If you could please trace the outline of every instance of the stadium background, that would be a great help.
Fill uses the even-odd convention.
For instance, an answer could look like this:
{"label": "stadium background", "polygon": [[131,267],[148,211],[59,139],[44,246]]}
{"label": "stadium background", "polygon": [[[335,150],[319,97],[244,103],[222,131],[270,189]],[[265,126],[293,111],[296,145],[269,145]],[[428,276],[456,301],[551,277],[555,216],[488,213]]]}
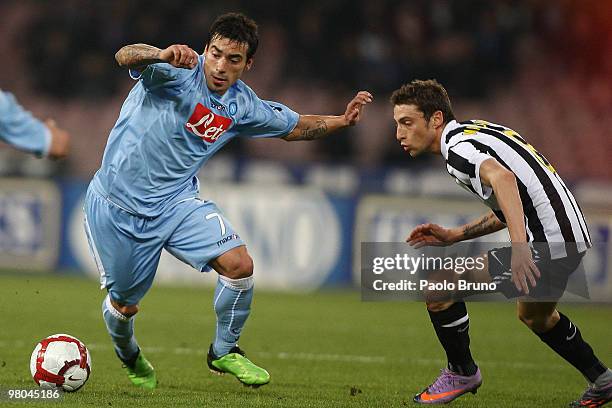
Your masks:
{"label": "stadium background", "polygon": [[[612,302],[612,167],[609,160],[612,144],[612,3],[605,1],[446,1],[209,1],[203,2],[54,0],[0,2],[0,88],[14,93],[22,104],[39,118],[52,117],[72,134],[72,153],[61,163],[37,159],[0,145],[0,261],[2,289],[0,350],[5,363],[19,360],[9,347],[26,349],[49,330],[65,331],[45,320],[45,324],[17,324],[37,315],[36,307],[63,308],[56,303],[65,297],[62,281],[88,294],[76,302],[95,311],[102,294],[94,289],[97,272],[89,254],[81,223],[81,201],[88,182],[99,165],[107,136],[132,82],[114,61],[114,52],[124,44],[143,42],[161,47],[183,42],[201,53],[209,23],[223,11],[244,11],[259,23],[261,40],[253,68],[244,79],[262,98],[281,101],[301,113],[341,113],[355,90],[368,89],[376,98],[359,125],[321,141],[297,143],[240,139],[232,142],[201,171],[202,196],[215,200],[250,246],[263,306],[278,301],[304,308],[297,311],[318,320],[309,297],[331,308],[368,314],[357,297],[343,292],[336,297],[312,294],[316,290],[358,287],[360,242],[402,240],[414,225],[427,221],[456,226],[485,210],[453,184],[437,158],[410,159],[396,144],[389,97],[392,90],[413,78],[437,78],[448,88],[458,119],[481,118],[513,127],[550,160],[572,188],[587,215],[593,240],[598,243],[597,264],[589,278],[598,302]],[[156,287],[213,283],[215,277],[202,275],[166,255],[156,276]],[[602,305],[589,323],[596,330],[610,363],[610,307]],[[426,324],[420,307],[401,305],[403,311]],[[95,342],[108,344],[99,319],[87,315],[100,326]],[[341,348],[336,359],[347,365],[353,357]],[[395,313],[389,305],[370,306],[391,317]],[[30,282],[36,283],[36,294],[51,288],[44,301],[35,295]],[[367,326],[367,319],[347,321],[346,326]],[[16,366],[8,381],[23,375]],[[287,323],[270,308],[271,318]],[[426,325],[423,337],[433,341]],[[311,328],[325,333],[325,325]],[[517,339],[516,349],[526,347]]]}

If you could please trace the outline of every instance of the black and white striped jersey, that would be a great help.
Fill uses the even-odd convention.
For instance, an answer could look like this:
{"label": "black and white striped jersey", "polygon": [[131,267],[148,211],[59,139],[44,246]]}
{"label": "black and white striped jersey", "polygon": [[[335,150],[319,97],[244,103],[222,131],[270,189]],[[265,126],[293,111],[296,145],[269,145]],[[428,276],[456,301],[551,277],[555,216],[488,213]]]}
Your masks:
{"label": "black and white striped jersey", "polygon": [[[506,222],[491,187],[483,184],[479,175],[480,165],[487,159],[493,158],[516,175],[518,188],[524,211],[528,238],[529,242],[571,244],[572,251],[583,252],[592,245],[584,216],[576,200],[551,164],[516,132],[504,126],[480,120],[470,120],[462,122],[452,121],[445,126],[441,138],[441,151],[446,161],[447,170],[457,183],[480,198],[488,207],[492,209],[501,221]],[[555,245],[550,254],[553,259],[570,255],[566,245]]]}

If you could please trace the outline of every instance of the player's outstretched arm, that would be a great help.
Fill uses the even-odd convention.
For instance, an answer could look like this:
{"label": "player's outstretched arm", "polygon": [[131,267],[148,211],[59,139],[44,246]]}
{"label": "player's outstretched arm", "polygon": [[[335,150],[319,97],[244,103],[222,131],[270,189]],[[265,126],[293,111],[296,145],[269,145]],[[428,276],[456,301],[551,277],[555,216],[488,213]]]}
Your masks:
{"label": "player's outstretched arm", "polygon": [[365,105],[372,102],[373,97],[368,91],[359,91],[356,95],[349,103],[344,114],[336,116],[326,115],[300,115],[298,122],[294,130],[287,135],[282,138],[288,141],[313,140],[320,139],[337,130],[348,126],[352,126],[359,122]]}
{"label": "player's outstretched arm", "polygon": [[122,47],[115,55],[115,59],[120,66],[131,69],[140,69],[154,63],[166,62],[178,68],[193,69],[197,64],[198,54],[192,49],[185,45],[172,45],[163,50],[153,46],[145,44],[133,44]]}
{"label": "player's outstretched arm", "polygon": [[491,210],[488,213],[477,219],[469,223],[459,227],[453,228],[445,228],[435,224],[423,224],[416,227],[405,240],[411,245],[417,248],[424,246],[447,246],[458,242],[475,238],[496,232],[506,227]]}

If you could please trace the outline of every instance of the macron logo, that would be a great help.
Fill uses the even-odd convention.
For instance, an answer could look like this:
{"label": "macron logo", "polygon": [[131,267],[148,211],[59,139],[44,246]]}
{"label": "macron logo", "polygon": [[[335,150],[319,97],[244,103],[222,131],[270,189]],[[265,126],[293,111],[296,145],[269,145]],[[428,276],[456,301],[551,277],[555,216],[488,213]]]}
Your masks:
{"label": "macron logo", "polygon": [[207,142],[214,143],[221,135],[225,131],[233,124],[231,119],[223,116],[217,115],[212,112],[200,103],[198,103],[188,121],[185,125],[187,129]]}

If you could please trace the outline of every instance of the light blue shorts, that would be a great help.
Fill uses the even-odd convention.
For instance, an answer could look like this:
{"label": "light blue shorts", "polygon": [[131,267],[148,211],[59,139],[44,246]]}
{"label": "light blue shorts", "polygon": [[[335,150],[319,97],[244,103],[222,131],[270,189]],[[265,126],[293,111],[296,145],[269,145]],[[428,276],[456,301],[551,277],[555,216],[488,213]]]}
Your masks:
{"label": "light blue shorts", "polygon": [[214,202],[194,198],[177,203],[160,216],[153,218],[142,218],[129,213],[96,192],[90,187],[87,192],[84,207],[85,218],[84,223],[90,249],[100,273],[102,287],[108,290],[113,300],[123,305],[133,305],[139,302],[151,286],[157,269],[163,248],[180,260],[203,272],[212,270],[208,263],[231,249],[245,245]]}

